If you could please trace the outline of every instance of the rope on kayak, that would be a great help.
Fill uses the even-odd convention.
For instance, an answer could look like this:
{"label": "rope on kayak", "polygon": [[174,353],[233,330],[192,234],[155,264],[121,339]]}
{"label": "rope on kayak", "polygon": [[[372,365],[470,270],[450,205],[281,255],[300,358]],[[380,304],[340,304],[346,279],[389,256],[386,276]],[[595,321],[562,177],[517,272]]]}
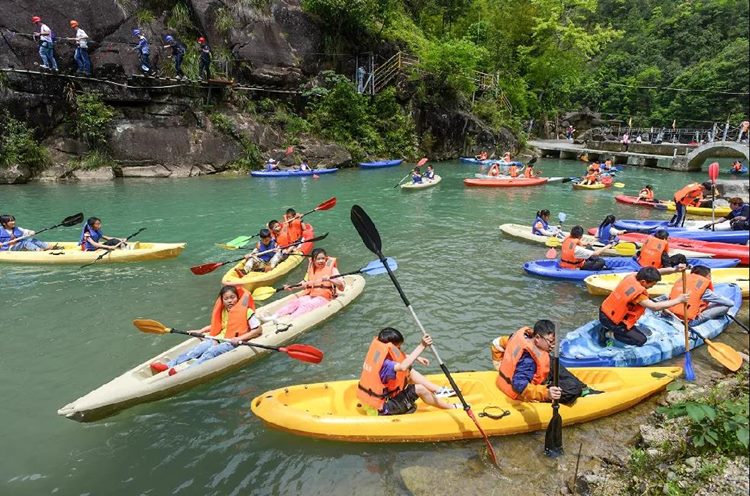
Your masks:
{"label": "rope on kayak", "polygon": [[[510,415],[511,413],[510,411],[497,406],[487,406],[477,415],[480,417],[485,417],[489,418],[493,420],[499,420],[505,417]],[[501,412],[496,414],[494,413],[489,413],[488,410],[498,411]]]}

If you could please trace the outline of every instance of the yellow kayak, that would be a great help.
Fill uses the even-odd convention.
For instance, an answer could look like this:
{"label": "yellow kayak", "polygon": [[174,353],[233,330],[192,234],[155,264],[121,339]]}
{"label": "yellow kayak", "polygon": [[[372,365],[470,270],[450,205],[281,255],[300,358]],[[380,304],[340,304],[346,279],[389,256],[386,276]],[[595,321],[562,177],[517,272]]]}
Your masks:
{"label": "yellow kayak", "polygon": [[[711,269],[711,278],[714,285],[724,283],[730,283],[738,285],[741,289],[743,298],[748,298],[750,295],[750,268],[746,267],[742,268],[733,268]],[[591,275],[584,280],[589,293],[593,295],[601,295],[605,296],[611,293],[620,281],[631,273],[618,273],[614,274]],[[648,290],[649,295],[654,296],[669,294],[675,282],[682,277],[678,272],[672,274],[664,275],[659,283]]]}
{"label": "yellow kayak", "polygon": [[[39,264],[83,264],[92,262],[103,253],[102,250],[90,251],[82,251],[79,245],[75,242],[47,242],[56,249],[44,251],[0,251],[0,263]],[[96,264],[142,261],[173,258],[178,256],[184,249],[186,243],[165,243],[129,242],[127,248],[112,250]]]}
{"label": "yellow kayak", "polygon": [[[396,416],[374,416],[366,414],[356,396],[357,380],[290,386],[264,393],[251,401],[251,409],[267,426],[299,435],[350,442],[423,442],[456,440],[482,437],[469,416],[462,409],[444,410],[431,407],[418,400],[416,413]],[[580,398],[571,406],[560,405],[560,413],[566,425],[585,422],[627,409],[663,389],[683,372],[679,367],[591,368],[570,369],[574,374],[591,387],[605,392]],[[553,412],[549,403],[534,403],[511,400],[495,386],[497,371],[454,373],[454,378],[485,432],[491,436],[517,434],[545,429]],[[448,385],[444,375],[431,375],[429,379],[438,385]],[[498,420],[480,414],[485,411],[494,416],[506,410],[510,413]],[[457,403],[458,399],[454,397],[446,401]]]}
{"label": "yellow kayak", "polygon": [[[702,216],[712,216],[712,209],[709,207],[701,207],[687,206],[687,214]],[[731,212],[731,208],[727,206],[728,207],[716,207],[715,212],[716,218],[722,217],[729,214]],[[675,205],[673,201],[665,201],[661,203],[666,205],[668,211],[676,211]]]}
{"label": "yellow kayak", "polygon": [[590,185],[586,185],[578,183],[573,183],[573,186],[572,184],[573,189],[584,190],[590,190],[603,189],[607,187],[609,187],[608,186],[602,183],[597,183]]}

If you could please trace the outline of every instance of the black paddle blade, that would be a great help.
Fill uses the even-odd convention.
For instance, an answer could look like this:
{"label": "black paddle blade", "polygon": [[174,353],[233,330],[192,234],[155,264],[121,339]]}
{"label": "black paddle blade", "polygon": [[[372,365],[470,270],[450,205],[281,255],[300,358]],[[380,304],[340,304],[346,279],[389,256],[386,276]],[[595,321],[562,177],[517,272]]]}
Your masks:
{"label": "black paddle blade", "polygon": [[84,214],[80,212],[76,214],[68,217],[67,217],[61,222],[62,226],[69,227],[76,225],[82,222],[84,218]]}
{"label": "black paddle blade", "polygon": [[562,418],[559,413],[559,407],[556,403],[553,407],[553,415],[547,428],[545,436],[545,443],[544,452],[546,456],[554,458],[563,454],[562,431]]}
{"label": "black paddle blade", "polygon": [[372,252],[382,258],[381,255],[382,244],[380,236],[372,220],[362,208],[356,204],[352,206],[350,216],[352,222],[366,247]]}
{"label": "black paddle blade", "polygon": [[533,156],[531,160],[527,163],[529,164],[533,164],[537,162],[538,158],[537,156]]}

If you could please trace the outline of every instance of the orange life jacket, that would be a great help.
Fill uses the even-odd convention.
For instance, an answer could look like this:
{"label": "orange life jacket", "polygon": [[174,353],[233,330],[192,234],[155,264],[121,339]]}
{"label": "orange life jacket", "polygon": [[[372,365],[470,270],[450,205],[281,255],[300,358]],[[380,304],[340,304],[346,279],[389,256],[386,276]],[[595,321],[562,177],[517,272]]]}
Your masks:
{"label": "orange life jacket", "polygon": [[534,176],[533,169],[526,167],[524,170],[524,177],[529,178],[533,178]]}
{"label": "orange life jacket", "polygon": [[293,239],[288,226],[284,224],[281,224],[281,230],[277,233],[273,232],[274,238],[278,246],[283,247],[281,246],[286,246],[296,241],[296,239]]}
{"label": "orange life jacket", "polygon": [[569,236],[562,241],[561,255],[559,265],[561,268],[572,269],[579,269],[585,264],[585,259],[575,258],[575,248],[583,243],[581,240]]}
{"label": "orange life jacket", "polygon": [[733,164],[732,168],[734,171],[738,171],[738,172],[742,170],[742,164],[740,163],[735,163],[737,164]]}
{"label": "orange life jacket", "polygon": [[674,196],[675,202],[686,206],[691,205],[699,205],[703,197],[702,188],[701,184],[695,183],[691,183],[676,192]]}
{"label": "orange life jacket", "polygon": [[518,167],[515,165],[511,165],[508,172],[511,177],[514,178],[518,176]]}
{"label": "orange life jacket", "polygon": [[532,333],[532,329],[528,327],[523,327],[514,333],[507,342],[496,382],[497,387],[512,399],[519,399],[523,392],[516,392],[512,387],[512,380],[516,367],[524,352],[528,352],[536,364],[536,371],[530,383],[536,385],[541,384],[547,379],[550,369],[550,357],[548,352],[539,349],[533,342]]}
{"label": "orange life jacket", "polygon": [[654,193],[651,189],[645,188],[639,192],[639,196],[644,199],[650,201],[654,200]]}
{"label": "orange life jacket", "polygon": [[287,225],[288,235],[290,239],[294,242],[302,238],[303,234],[302,221],[300,218],[295,216],[291,221],[287,219]]}
{"label": "orange life jacket", "polygon": [[[695,274],[687,274],[687,279],[686,283],[687,291],[690,295],[687,304],[687,314],[688,320],[692,320],[706,308],[709,304],[701,299],[707,289],[714,290],[711,279]],[[678,279],[675,283],[670,293],[669,299],[673,299],[683,294],[682,287],[682,281]],[[685,304],[681,303],[669,308],[670,311],[681,318],[685,318],[684,305]]]}
{"label": "orange life jacket", "polygon": [[306,276],[306,281],[316,283],[316,287],[307,288],[304,294],[312,297],[321,296],[330,301],[336,296],[336,286],[331,282],[322,282],[322,278],[330,278],[333,274],[333,272],[337,265],[337,260],[333,257],[327,257],[326,263],[322,269],[316,271],[313,260],[310,260]]}
{"label": "orange life jacket", "polygon": [[640,250],[640,254],[638,258],[638,263],[643,267],[651,266],[658,269],[663,267],[662,262],[662,254],[667,253],[669,249],[668,241],[657,238],[653,236],[649,236],[643,244]]}
{"label": "orange life jacket", "polygon": [[635,302],[641,295],[647,293],[647,289],[637,280],[635,275],[629,275],[622,280],[611,294],[602,303],[601,310],[613,323],[618,324],[624,323],[628,330],[632,328],[645,311],[645,308]]}
{"label": "orange life jacket", "polygon": [[[255,303],[250,293],[242,288],[237,286],[239,300],[228,313],[225,336],[226,339],[232,339],[249,331],[248,318],[248,309],[255,311]],[[212,311],[209,335],[216,336],[222,332],[222,313],[224,309],[222,298],[218,297]]]}
{"label": "orange life jacket", "polygon": [[595,163],[590,166],[589,171],[594,172],[598,172],[600,169],[600,164],[596,163]]}
{"label": "orange life jacket", "polygon": [[499,167],[497,163],[494,163],[490,168],[487,175],[495,177],[499,175],[500,171],[499,172]]}
{"label": "orange life jacket", "polygon": [[380,376],[380,370],[386,358],[398,363],[402,363],[407,356],[391,343],[382,343],[375,337],[371,343],[364,362],[356,393],[359,400],[368,405],[380,411],[387,399],[395,396],[406,387],[409,374],[409,370],[396,371],[396,377],[383,385]]}
{"label": "orange life jacket", "polygon": [[596,171],[591,171],[586,175],[585,180],[592,183],[598,182],[597,181],[599,177],[599,173]]}

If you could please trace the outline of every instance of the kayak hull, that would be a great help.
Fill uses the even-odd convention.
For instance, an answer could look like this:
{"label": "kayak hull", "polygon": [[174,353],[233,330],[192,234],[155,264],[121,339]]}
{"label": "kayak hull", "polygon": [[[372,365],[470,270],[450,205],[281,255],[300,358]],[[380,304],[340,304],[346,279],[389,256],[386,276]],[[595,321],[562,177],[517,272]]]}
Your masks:
{"label": "kayak hull", "polygon": [[[734,284],[739,287],[743,298],[748,298],[750,295],[750,268],[733,268],[713,269],[711,272],[711,279],[714,285],[721,284]],[[605,296],[611,293],[622,280],[632,272],[615,274],[593,275],[585,278],[584,282],[589,293],[593,295]],[[671,274],[663,275],[660,281],[648,290],[648,295],[653,296],[668,295],[675,282],[681,279],[681,273],[675,273]]]}
{"label": "kayak hull", "polygon": [[541,185],[547,183],[547,178],[521,178],[499,179],[487,179],[467,178],[463,180],[465,186],[476,187],[520,187]]}
{"label": "kayak hull", "polygon": [[[170,377],[166,372],[155,374],[150,370],[150,364],[155,361],[166,362],[191,349],[201,341],[196,338],[190,338],[166,351],[138,365],[127,372],[58,410],[58,414],[73,420],[84,422],[94,421],[106,417],[131,406],[171,396],[217,377],[238,369],[271,352],[263,349],[241,346],[195,366],[187,362],[177,367],[178,373]],[[292,327],[279,334],[274,323],[263,324],[261,337],[254,339],[255,343],[272,346],[280,346],[293,341],[302,334],[336,314],[361,294],[366,284],[363,276],[345,276],[345,290],[327,304],[291,320],[287,317],[279,319],[281,323],[291,323]],[[267,317],[297,296],[293,294],[259,308],[256,314]]]}
{"label": "kayak hull", "polygon": [[[674,211],[677,210],[673,201],[656,201],[652,202],[640,200],[636,197],[624,195],[615,195],[615,200],[621,203],[663,210]],[[705,207],[699,207],[687,206],[687,214],[692,215],[705,216],[712,217],[712,209]],[[716,207],[715,214],[717,218],[729,214],[732,210],[728,207]]]}
{"label": "kayak hull", "polygon": [[592,185],[586,185],[578,183],[573,183],[572,188],[576,190],[596,190],[608,188],[612,185],[611,183],[607,184],[600,183],[596,183]]}
{"label": "kayak hull", "polygon": [[362,162],[358,164],[360,168],[367,169],[394,167],[400,165],[403,161],[403,159],[396,159],[394,160],[381,161],[367,162]]}
{"label": "kayak hull", "polygon": [[[674,237],[669,237],[670,254],[673,249],[690,250],[694,252],[701,252],[712,255],[715,258],[735,258],[739,259],[742,265],[750,265],[750,249],[746,246],[730,243],[712,242],[686,239]],[[624,241],[643,242],[648,238],[648,234],[636,233],[626,233],[619,236],[620,240]]]}
{"label": "kayak hull", "polygon": [[297,177],[306,177],[315,175],[319,175],[336,173],[339,168],[325,168],[323,169],[314,169],[307,171],[296,170],[280,171],[251,171],[250,174],[253,177],[274,178]]}
{"label": "kayak hull", "polygon": [[[42,251],[0,251],[0,263],[55,265],[70,264],[84,264],[92,262],[102,254],[103,250],[91,251],[82,251],[76,242],[49,242],[50,246],[59,245],[61,249]],[[95,263],[100,264],[134,262],[174,258],[180,255],[186,245],[185,243],[153,243],[135,242],[128,243],[129,248],[113,250]]]}
{"label": "kayak hull", "polygon": [[[672,317],[662,317],[662,312],[655,313],[647,310],[646,314],[638,321],[638,326],[649,334],[646,344],[640,347],[617,342],[612,346],[604,348],[598,344],[600,324],[597,319],[567,334],[560,344],[560,363],[567,367],[636,367],[652,365],[685,353],[683,323]],[[706,338],[713,339],[723,331],[732,321],[726,316],[717,319],[713,319],[694,327],[694,330]],[[729,314],[735,316],[742,303],[741,291],[736,285],[716,285],[716,293],[731,298],[735,303]],[[703,340],[691,334],[690,343],[691,349],[703,344]]]}
{"label": "kayak hull", "polygon": [[413,183],[403,184],[399,187],[405,191],[412,191],[424,189],[428,188],[433,187],[440,183],[442,180],[441,176],[435,175],[433,180],[423,179],[422,183]]}
{"label": "kayak hull", "polygon": [[467,157],[460,157],[459,161],[466,164],[479,165],[490,165],[496,163],[500,166],[504,166],[507,167],[511,165],[515,165],[519,167],[524,165],[521,162],[517,161],[506,162],[502,160],[492,159],[479,160],[475,158]]}
{"label": "kayak hull", "polygon": [[[266,392],[251,401],[251,409],[267,426],[297,435],[330,440],[353,442],[386,443],[447,441],[482,438],[481,434],[471,419],[462,409],[444,410],[429,406],[419,401],[416,412],[408,415],[386,416],[367,415],[356,396],[357,380],[349,380],[314,384],[290,386]],[[683,371],[678,367],[630,369],[583,369],[570,371],[591,387],[605,392],[577,399],[573,406],[560,405],[560,413],[568,425],[589,421],[625,410],[662,390]],[[495,386],[497,370],[451,374],[475,413],[491,407],[491,414],[505,410],[509,413],[498,421],[486,416],[478,416],[477,421],[488,436],[498,436],[545,430],[553,414],[549,403],[534,403],[511,400]],[[448,385],[444,375],[429,375],[428,379],[437,384]],[[456,398],[450,398],[448,402],[457,403]]]}
{"label": "kayak hull", "polygon": [[[534,275],[551,278],[574,281],[582,281],[587,277],[594,275],[605,274],[610,274],[622,272],[637,272],[642,267],[631,257],[603,257],[606,263],[607,269],[599,271],[560,268],[557,260],[540,260],[528,262],[523,265],[524,270],[528,273]],[[693,259],[689,258],[687,262],[691,265],[703,265],[713,268],[730,268],[736,266],[740,261],[736,259],[712,260],[714,259]]]}
{"label": "kayak hull", "polygon": [[652,233],[659,229],[665,229],[670,235],[675,237],[695,240],[721,242],[727,243],[744,244],[748,242],[750,232],[746,230],[742,231],[732,231],[728,225],[724,224],[720,224],[716,226],[716,230],[705,230],[699,229],[711,221],[686,221],[684,227],[668,227],[669,221],[663,220],[617,220],[614,227],[631,232]]}

